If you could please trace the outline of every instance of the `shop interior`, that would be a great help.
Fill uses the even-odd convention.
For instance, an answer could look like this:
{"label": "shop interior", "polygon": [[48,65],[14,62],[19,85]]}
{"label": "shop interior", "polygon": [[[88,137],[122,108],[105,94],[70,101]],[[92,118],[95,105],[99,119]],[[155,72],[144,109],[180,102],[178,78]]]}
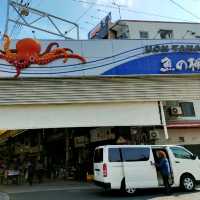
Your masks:
{"label": "shop interior", "polygon": [[26,164],[31,161],[36,171],[38,162],[42,165],[43,175],[43,181],[58,180],[69,180],[86,181],[90,180],[93,174],[93,155],[94,149],[98,146],[110,144],[153,144],[156,140],[151,138],[150,131],[155,129],[155,127],[93,127],[89,128],[65,128],[47,129],[19,130],[15,131],[9,130],[0,134],[0,177],[4,176],[6,170],[17,170],[25,177]]}

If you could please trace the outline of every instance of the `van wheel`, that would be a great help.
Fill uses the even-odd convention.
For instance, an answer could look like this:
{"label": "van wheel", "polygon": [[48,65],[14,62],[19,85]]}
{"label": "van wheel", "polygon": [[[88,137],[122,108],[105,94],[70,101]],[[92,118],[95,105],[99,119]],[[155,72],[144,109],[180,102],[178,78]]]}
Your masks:
{"label": "van wheel", "polygon": [[195,180],[192,175],[188,174],[186,174],[182,176],[181,179],[181,183],[180,181],[181,185],[181,188],[184,189],[184,190],[190,192],[188,191],[193,191],[195,188]]}
{"label": "van wheel", "polygon": [[125,179],[123,179],[121,183],[121,189],[120,189],[122,193],[132,195],[130,194],[134,194],[136,190],[135,188],[131,188],[131,187],[126,188]]}
{"label": "van wheel", "polygon": [[126,188],[126,193],[129,194],[134,194],[136,190],[135,188]]}

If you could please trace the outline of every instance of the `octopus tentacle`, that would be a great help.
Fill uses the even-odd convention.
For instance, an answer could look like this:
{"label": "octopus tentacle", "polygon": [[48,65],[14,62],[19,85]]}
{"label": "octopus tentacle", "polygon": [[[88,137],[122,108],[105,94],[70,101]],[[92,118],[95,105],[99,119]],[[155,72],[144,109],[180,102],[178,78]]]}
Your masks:
{"label": "octopus tentacle", "polygon": [[59,45],[59,44],[55,42],[56,43],[50,43],[47,47],[45,51],[41,54],[41,56],[46,54],[50,52],[53,46],[56,46],[58,49]]}
{"label": "octopus tentacle", "polygon": [[21,68],[20,67],[16,67],[16,76],[15,74],[14,78],[18,78],[18,76],[19,76],[21,72]]}
{"label": "octopus tentacle", "polygon": [[66,51],[70,51],[69,52],[73,53],[73,50],[72,50],[68,48],[62,48]]}
{"label": "octopus tentacle", "polygon": [[79,59],[82,63],[86,63],[86,62],[85,58],[77,54],[68,54],[68,56],[67,54],[68,58],[72,58]]}
{"label": "octopus tentacle", "polygon": [[67,62],[68,59],[71,58],[79,59],[82,63],[86,63],[86,59],[81,56],[77,54],[70,54],[66,53],[66,52],[65,48],[58,48],[60,49],[56,49],[51,52],[46,54],[43,56],[39,57],[38,61],[37,59],[37,64],[38,64],[42,65],[47,64],[57,59],[61,59],[64,58],[64,63]]}
{"label": "octopus tentacle", "polygon": [[8,51],[11,53],[17,53],[17,49],[9,49]]}

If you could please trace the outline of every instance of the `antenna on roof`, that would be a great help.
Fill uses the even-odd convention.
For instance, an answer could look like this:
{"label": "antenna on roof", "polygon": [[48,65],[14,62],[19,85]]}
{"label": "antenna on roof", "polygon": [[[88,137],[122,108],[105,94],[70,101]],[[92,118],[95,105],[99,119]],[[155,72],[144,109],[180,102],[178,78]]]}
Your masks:
{"label": "antenna on roof", "polygon": [[118,4],[113,0],[112,4],[118,8],[119,17],[120,21],[122,19],[121,12],[121,8],[123,7],[127,7],[124,5]]}

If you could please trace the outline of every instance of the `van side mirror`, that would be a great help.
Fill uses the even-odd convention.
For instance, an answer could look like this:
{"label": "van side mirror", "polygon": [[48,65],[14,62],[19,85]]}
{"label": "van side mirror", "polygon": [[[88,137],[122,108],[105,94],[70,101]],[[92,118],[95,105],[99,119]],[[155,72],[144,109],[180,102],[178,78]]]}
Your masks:
{"label": "van side mirror", "polygon": [[192,157],[193,160],[195,160],[199,158],[196,154],[193,154]]}

